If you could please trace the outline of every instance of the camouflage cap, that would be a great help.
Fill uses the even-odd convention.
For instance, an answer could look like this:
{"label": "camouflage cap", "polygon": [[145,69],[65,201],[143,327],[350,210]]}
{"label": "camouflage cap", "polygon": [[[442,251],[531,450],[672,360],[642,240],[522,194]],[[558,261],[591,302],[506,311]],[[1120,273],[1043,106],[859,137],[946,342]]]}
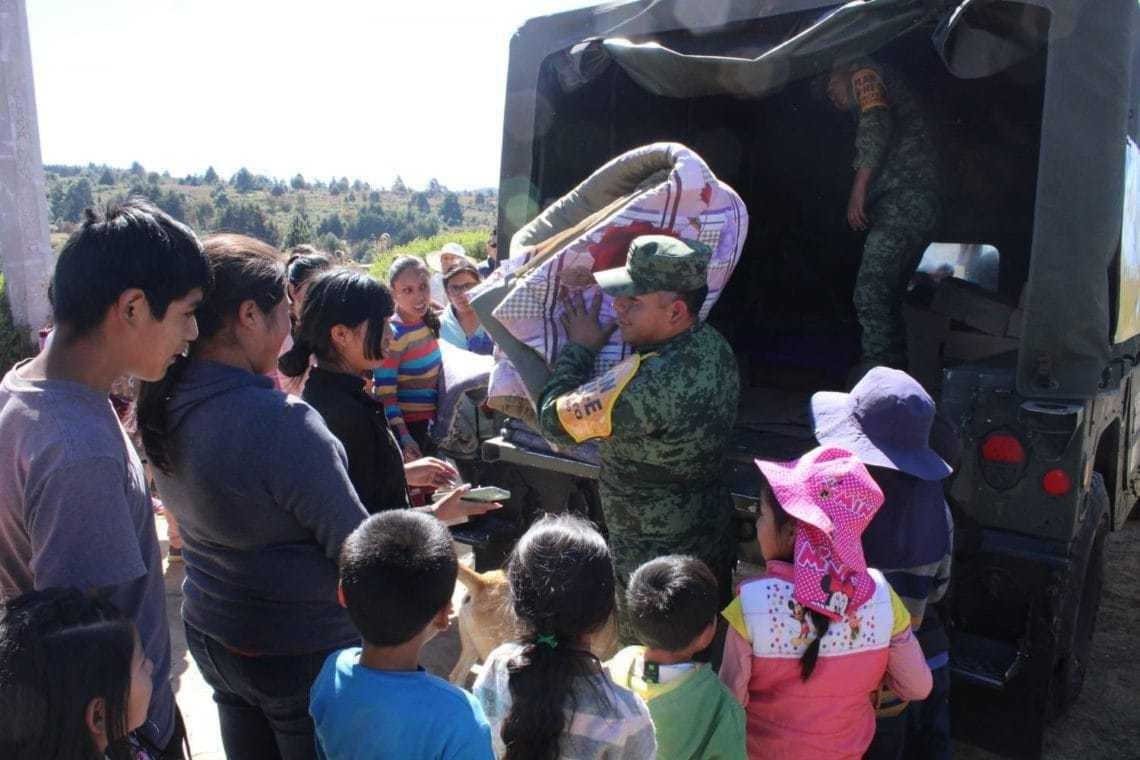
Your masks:
{"label": "camouflage cap", "polygon": [[694,241],[687,241],[664,235],[644,235],[634,239],[630,247],[626,266],[597,272],[593,276],[602,290],[612,297],[640,295],[660,291],[685,292],[696,290],[707,284],[707,271],[712,251],[704,244]]}

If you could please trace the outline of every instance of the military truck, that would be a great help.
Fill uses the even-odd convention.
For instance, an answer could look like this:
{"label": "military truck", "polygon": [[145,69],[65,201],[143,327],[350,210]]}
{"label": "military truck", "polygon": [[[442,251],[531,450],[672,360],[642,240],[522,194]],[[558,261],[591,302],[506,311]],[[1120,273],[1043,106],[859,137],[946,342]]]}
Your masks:
{"label": "military truck", "polygon": [[[867,0],[842,6],[816,0],[661,0],[609,4],[530,20],[511,41],[500,182],[499,248],[505,250],[513,233],[609,159],[640,144],[676,140],[694,149],[745,199],[752,221],[741,263],[709,319],[737,350],[745,389],[725,477],[745,508],[756,497],[752,457],[792,457],[814,446],[805,404],[813,391],[841,388],[857,355],[858,333],[850,298],[863,240],[845,225],[853,128],[812,95],[811,80],[835,64],[867,56],[901,73],[919,95],[942,155],[944,218],[907,299],[909,368],[933,393],[962,446],[947,492],[956,523],[954,581],[942,611],[953,634],[954,726],[960,737],[1012,756],[1039,756],[1045,724],[1075,699],[1081,689],[1104,578],[1104,537],[1126,521],[1140,493],[1140,376],[1140,242],[1137,211],[1138,6],[1129,0],[928,1]],[[595,465],[555,452],[523,425],[509,421],[481,452],[513,490],[516,528],[539,511],[577,510],[598,517]]]}

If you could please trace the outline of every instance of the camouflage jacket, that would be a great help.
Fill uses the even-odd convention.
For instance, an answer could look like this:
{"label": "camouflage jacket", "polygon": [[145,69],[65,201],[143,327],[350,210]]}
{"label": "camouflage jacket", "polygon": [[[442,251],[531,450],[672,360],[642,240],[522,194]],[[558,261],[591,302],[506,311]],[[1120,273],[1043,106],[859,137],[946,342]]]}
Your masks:
{"label": "camouflage jacket", "polygon": [[896,189],[938,191],[938,160],[925,115],[911,90],[904,80],[890,69],[868,61],[855,66],[851,75],[852,112],[857,122],[853,168],[871,168],[874,172],[868,194],[868,202],[873,204],[884,195]]}
{"label": "camouflage jacket", "polygon": [[[612,431],[600,440],[601,467],[599,489],[604,514],[620,571],[628,572],[641,562],[663,553],[688,553],[714,563],[734,550],[729,536],[732,512],[731,499],[721,480],[724,454],[736,417],[740,388],[736,358],[726,340],[712,327],[702,324],[665,343],[640,349],[641,366],[614,399],[610,419]],[[591,378],[595,356],[588,349],[571,344],[562,352],[541,397],[539,423],[544,435],[558,444],[575,443],[559,414],[558,405]],[[630,557],[621,547],[635,547]]]}

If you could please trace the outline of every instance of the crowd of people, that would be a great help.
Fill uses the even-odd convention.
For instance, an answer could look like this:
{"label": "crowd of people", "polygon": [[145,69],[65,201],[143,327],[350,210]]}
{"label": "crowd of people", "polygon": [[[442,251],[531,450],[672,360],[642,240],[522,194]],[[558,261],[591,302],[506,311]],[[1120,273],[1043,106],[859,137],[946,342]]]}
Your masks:
{"label": "crowd of people", "polygon": [[[848,393],[819,393],[811,401],[818,447],[793,462],[757,461],[756,539],[766,563],[763,574],[733,583],[737,537],[720,469],[740,394],[733,349],[700,316],[709,251],[696,242],[649,236],[634,240],[625,266],[596,275],[615,302],[617,324],[598,324],[599,301],[570,296],[564,323],[570,340],[538,405],[538,428],[555,443],[602,439],[601,494],[607,533],[577,515],[543,516],[521,536],[504,569],[521,635],[490,653],[470,691],[431,675],[419,665],[424,646],[449,624],[459,561],[447,526],[501,506],[469,499],[454,464],[436,457],[430,427],[436,409],[441,340],[476,354],[494,350],[467,297],[485,273],[455,247],[428,258],[396,258],[385,284],[312,248],[284,254],[252,237],[219,233],[204,240],[145,201],[130,201],[88,217],[60,252],[51,287],[55,332],[40,354],[7,372],[0,389],[0,757],[21,758],[188,758],[185,729],[171,686],[171,647],[151,481],[180,532],[185,569],[182,618],[190,654],[214,695],[225,753],[229,758],[570,758],[949,757],[946,639],[933,607],[948,585],[952,527],[940,485],[952,468],[930,445],[935,404],[916,382],[900,371],[876,367]],[[612,383],[590,383],[593,355],[616,329],[637,350]],[[139,378],[137,452],[108,399],[121,376]],[[589,647],[615,620],[623,648],[603,663]]]}

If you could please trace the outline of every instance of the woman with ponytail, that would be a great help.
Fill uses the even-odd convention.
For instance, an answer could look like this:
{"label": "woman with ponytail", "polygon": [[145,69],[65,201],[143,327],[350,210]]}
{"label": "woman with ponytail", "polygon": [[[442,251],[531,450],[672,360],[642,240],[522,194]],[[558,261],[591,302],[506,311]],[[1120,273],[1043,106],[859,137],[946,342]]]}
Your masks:
{"label": "woman with ponytail", "polygon": [[199,338],[161,382],[144,384],[139,404],[139,427],[165,506],[176,516],[183,538],[186,573],[182,611],[189,649],[208,684],[214,689],[224,747],[228,757],[311,758],[315,751],[308,701],[309,688],[329,653],[359,640],[346,611],[337,603],[337,557],[344,539],[367,515],[349,479],[344,451],[316,411],[303,402],[275,390],[269,377],[290,327],[285,264],[277,250],[257,239],[227,234],[209,237],[203,244],[215,285],[197,311]]}
{"label": "woman with ponytail", "polygon": [[[319,412],[347,453],[349,477],[369,513],[408,506],[407,485],[437,489],[454,484],[460,475],[450,464],[434,458],[422,458],[405,464],[399,447],[387,423],[383,404],[365,392],[365,375],[380,367],[390,335],[389,319],[394,313],[394,301],[388,288],[368,275],[343,268],[319,274],[312,281],[294,332],[295,345],[278,359],[279,370],[292,379],[308,373],[301,398]],[[495,504],[460,501],[464,516],[472,516],[499,507]],[[446,521],[447,515],[436,513]]]}
{"label": "woman with ponytail", "polygon": [[742,583],[733,602],[723,613],[729,624],[720,676],[746,708],[748,757],[861,759],[875,734],[873,695],[885,681],[903,700],[922,699],[931,691],[931,675],[917,640],[911,633],[910,613],[879,571],[866,568],[859,538],[883,502],[883,494],[866,468],[849,450],[823,446],[788,464],[757,460],[761,475],[756,535],[767,565],[766,574]]}
{"label": "woman with ponytail", "polygon": [[588,523],[576,516],[547,517],[534,524],[516,545],[507,568],[513,608],[524,630],[522,641],[504,644],[491,653],[473,687],[491,725],[496,756],[508,760],[548,760],[585,758],[643,760],[656,757],[656,742],[649,710],[641,698],[613,683],[589,648],[591,638],[605,626],[614,609],[615,579],[612,559],[604,538]]}
{"label": "woman with ponytail", "polygon": [[[307,244],[291,247],[286,264],[287,286],[286,291],[290,306],[291,334],[285,338],[282,348],[282,355],[292,350],[294,343],[294,335],[299,322],[309,287],[315,276],[334,267],[333,259],[328,255]],[[297,376],[287,376],[275,369],[269,374],[274,380],[277,388],[291,395],[300,397],[308,375],[306,371]],[[311,364],[313,358],[308,357]]]}

